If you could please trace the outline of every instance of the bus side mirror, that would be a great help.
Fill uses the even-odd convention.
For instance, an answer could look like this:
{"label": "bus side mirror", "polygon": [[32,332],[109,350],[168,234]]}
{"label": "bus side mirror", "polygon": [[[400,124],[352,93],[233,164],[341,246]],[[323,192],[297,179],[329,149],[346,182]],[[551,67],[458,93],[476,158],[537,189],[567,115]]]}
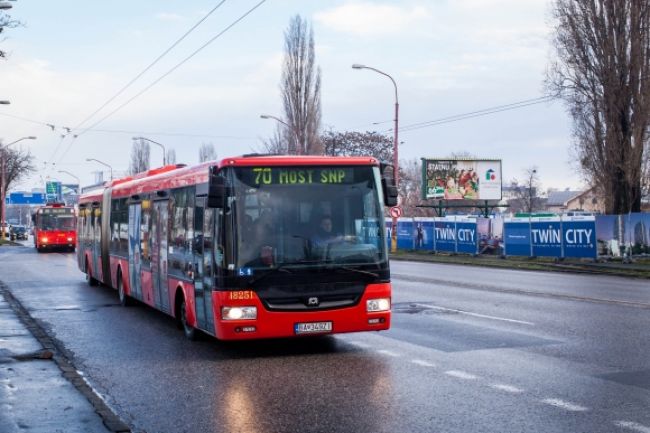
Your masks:
{"label": "bus side mirror", "polygon": [[208,208],[224,208],[226,193],[225,181],[224,177],[217,173],[217,167],[211,167],[210,170],[207,201]]}
{"label": "bus side mirror", "polygon": [[381,180],[383,193],[384,202],[385,206],[392,207],[397,206],[398,190],[395,184],[394,172],[394,168],[391,164],[380,163]]}

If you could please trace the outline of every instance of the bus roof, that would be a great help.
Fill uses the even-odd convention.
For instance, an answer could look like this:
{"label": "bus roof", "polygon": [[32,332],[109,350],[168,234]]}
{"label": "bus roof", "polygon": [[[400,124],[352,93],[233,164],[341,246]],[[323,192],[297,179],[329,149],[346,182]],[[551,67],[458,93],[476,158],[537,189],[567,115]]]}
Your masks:
{"label": "bus roof", "polygon": [[170,165],[149,170],[135,175],[113,180],[106,183],[103,188],[92,190],[80,197],[80,203],[86,203],[100,200],[105,189],[109,187],[113,187],[113,195],[117,197],[126,197],[136,194],[197,184],[208,182],[209,166],[216,166],[220,168],[230,166],[316,166],[320,165],[353,166],[365,165],[370,166],[379,166],[378,160],[373,157],[341,157],[323,156],[265,155],[253,154],[226,158],[219,161],[209,161],[188,168],[184,164]]}

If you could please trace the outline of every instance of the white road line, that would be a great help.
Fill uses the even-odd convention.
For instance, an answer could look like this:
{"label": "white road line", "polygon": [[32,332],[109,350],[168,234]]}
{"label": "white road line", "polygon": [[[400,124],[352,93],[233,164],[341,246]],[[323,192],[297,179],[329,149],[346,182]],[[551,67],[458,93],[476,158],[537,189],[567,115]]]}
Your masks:
{"label": "white road line", "polygon": [[542,403],[549,405],[567,410],[567,411],[580,412],[588,411],[588,408],[572,403],[564,401],[560,399],[543,399]]}
{"label": "white road line", "polygon": [[455,370],[450,370],[445,372],[447,375],[458,378],[468,380],[474,380],[478,378],[478,376],[466,372]]}
{"label": "white road line", "polygon": [[462,310],[454,309],[432,305],[415,303],[414,305],[418,307],[436,310],[443,311],[454,312],[467,315],[476,317],[502,321],[521,324],[532,326],[536,325],[531,322],[523,321],[512,319],[500,317],[485,315],[477,313],[474,313]]}
{"label": "white road line", "polygon": [[380,349],[382,350],[377,350],[378,353],[388,356],[395,357],[400,357],[400,355],[396,353],[389,350],[388,350]]}
{"label": "white road line", "polygon": [[636,422],[624,421],[617,421],[613,423],[620,427],[628,429],[633,430],[640,433],[650,433],[650,427],[645,426],[637,423]]}
{"label": "white road line", "polygon": [[428,367],[432,368],[436,366],[435,364],[422,360],[418,359],[415,359],[411,360],[411,362],[417,365],[423,366],[424,367]]}
{"label": "white road line", "polygon": [[524,392],[525,391],[521,389],[510,385],[502,384],[490,384],[489,386],[495,389],[515,394],[519,394]]}

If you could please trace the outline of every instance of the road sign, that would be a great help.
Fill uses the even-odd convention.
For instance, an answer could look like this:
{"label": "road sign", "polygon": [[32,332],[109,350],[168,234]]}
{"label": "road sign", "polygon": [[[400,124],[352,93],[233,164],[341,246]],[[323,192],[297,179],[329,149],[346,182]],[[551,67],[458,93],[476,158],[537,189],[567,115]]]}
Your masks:
{"label": "road sign", "polygon": [[46,200],[49,202],[60,202],[62,199],[62,186],[61,182],[57,181],[47,181],[46,184]]}
{"label": "road sign", "polygon": [[390,214],[392,218],[397,218],[401,217],[402,213],[402,209],[400,206],[396,206],[391,208],[390,209]]}
{"label": "road sign", "polygon": [[35,205],[45,204],[45,195],[41,193],[33,193],[15,192],[11,192],[6,198],[6,205],[26,205],[28,204]]}

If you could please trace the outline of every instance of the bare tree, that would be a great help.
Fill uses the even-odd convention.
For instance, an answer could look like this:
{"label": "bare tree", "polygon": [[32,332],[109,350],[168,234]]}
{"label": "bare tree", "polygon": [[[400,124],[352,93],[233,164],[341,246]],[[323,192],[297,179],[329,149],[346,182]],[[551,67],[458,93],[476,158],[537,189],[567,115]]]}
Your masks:
{"label": "bare tree", "polygon": [[[0,174],[0,197],[4,198],[12,184],[18,182],[22,178],[35,170],[33,163],[34,158],[29,151],[3,148],[0,142],[0,164],[2,164],[0,170],[4,170],[4,176],[5,184]],[[0,209],[5,205],[4,200],[0,200]]]}
{"label": "bare tree", "polygon": [[289,131],[289,136],[295,136],[294,140],[289,141],[290,145],[288,149],[289,153],[308,154],[321,154],[322,150],[319,138],[321,115],[320,91],[321,81],[320,69],[315,66],[315,57],[313,29],[309,28],[308,22],[297,15],[291,19],[289,27],[285,33],[285,52],[281,87],[285,115]]}
{"label": "bare tree", "polygon": [[[21,24],[18,20],[13,20],[10,15],[0,10],[0,36],[6,28],[15,28]],[[0,49],[0,58],[4,58],[8,55],[4,50]]]}
{"label": "bare tree", "polygon": [[530,167],[524,170],[524,179],[520,181],[514,178],[511,182],[511,188],[513,188],[513,197],[509,203],[511,212],[516,212],[521,211],[531,213],[541,209],[543,200],[538,196],[541,189],[541,185],[537,171],[537,167]]}
{"label": "bare tree", "polygon": [[145,140],[139,139],[134,141],[132,145],[131,156],[131,160],[129,168],[129,174],[132,175],[143,172],[149,170],[150,166],[150,144]]}
{"label": "bare tree", "polygon": [[199,161],[200,163],[217,159],[217,153],[213,144],[214,143],[203,143],[199,149]]}
{"label": "bare tree", "polygon": [[650,0],[555,0],[553,14],[557,21],[555,43],[558,60],[551,65],[546,82],[549,92],[564,99],[574,120],[574,144],[581,168],[589,182],[603,193],[606,213],[624,213],[640,210],[642,191],[642,176],[644,157],[647,161],[650,111]]}
{"label": "bare tree", "polygon": [[261,153],[276,154],[289,154],[289,144],[291,140],[295,140],[295,134],[290,134],[286,127],[284,127],[278,124],[274,133],[272,137],[268,139],[263,140]]}
{"label": "bare tree", "polygon": [[392,163],[393,151],[393,141],[391,137],[375,132],[368,131],[363,133],[359,132],[337,132],[329,130],[322,134],[320,140],[322,144],[324,154],[331,156],[372,156],[383,162]]}
{"label": "bare tree", "polygon": [[167,164],[176,164],[177,160],[175,149],[171,148],[167,150],[167,156],[166,158]]}
{"label": "bare tree", "polygon": [[421,161],[416,158],[411,160],[401,160],[399,164],[400,177],[399,188],[399,195],[401,199],[401,206],[403,210],[403,216],[414,217],[434,216],[434,212],[433,208],[417,207],[424,204],[422,200],[422,185],[423,185]]}

